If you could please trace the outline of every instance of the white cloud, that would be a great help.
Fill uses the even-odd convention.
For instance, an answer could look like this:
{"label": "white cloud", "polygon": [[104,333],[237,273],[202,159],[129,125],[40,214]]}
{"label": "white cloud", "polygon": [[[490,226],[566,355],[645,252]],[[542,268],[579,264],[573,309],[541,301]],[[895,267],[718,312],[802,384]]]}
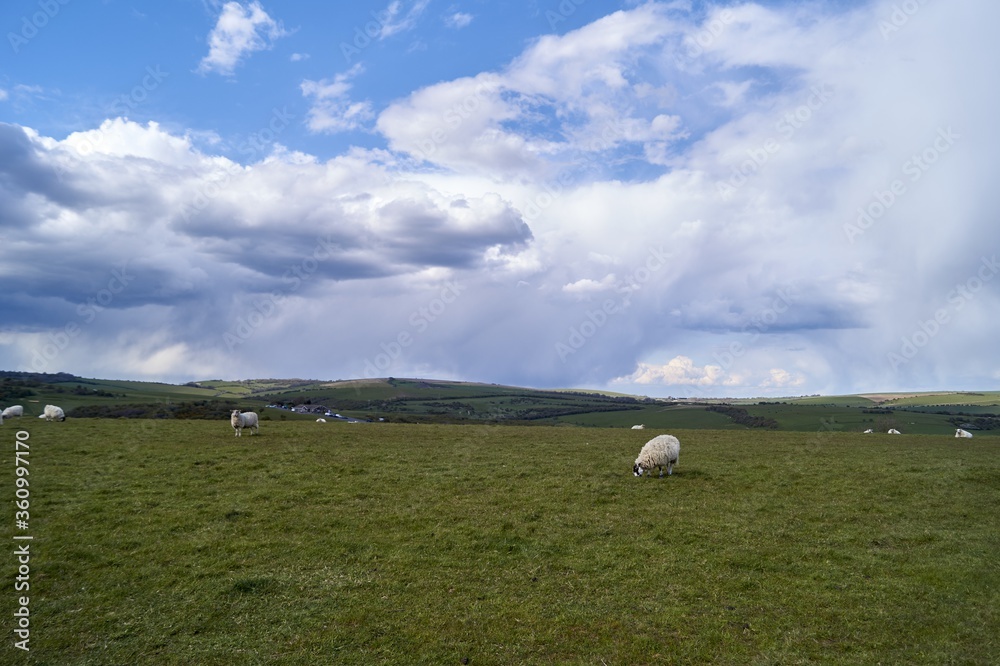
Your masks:
{"label": "white cloud", "polygon": [[[648,149],[660,162],[668,144],[685,136],[680,118],[653,105],[657,96],[636,73],[636,61],[678,28],[655,3],[628,12],[620,11],[563,36],[544,35],[502,70],[435,84],[415,92],[382,111],[376,124],[393,148],[454,170],[483,170],[536,177],[554,163],[607,152],[623,144],[648,142]],[[560,119],[554,131],[539,132],[529,129],[537,120],[548,117]]]}
{"label": "white cloud", "polygon": [[245,6],[239,2],[232,1],[225,4],[215,26],[209,36],[209,52],[199,63],[198,72],[205,74],[213,72],[230,76],[242,60],[252,52],[268,49],[275,40],[288,34],[281,25],[269,16],[259,2],[254,1]]}
{"label": "white cloud", "polygon": [[445,17],[445,24],[449,27],[455,29],[460,29],[468,26],[474,19],[473,15],[463,12],[456,12]]}
{"label": "white cloud", "polygon": [[661,365],[656,365],[645,363],[639,363],[635,371],[630,375],[612,380],[617,383],[630,383],[642,385],[687,386],[712,387],[733,385],[734,381],[727,377],[721,366],[714,365],[696,366],[691,358],[683,356],[678,356]]}
{"label": "white cloud", "polygon": [[774,368],[769,371],[768,379],[761,383],[761,387],[768,388],[781,388],[800,387],[805,384],[805,377],[800,374],[794,374],[779,368]]}
{"label": "white cloud", "polygon": [[312,56],[306,53],[293,53],[290,57],[290,61],[295,62],[299,62],[307,60]]}
{"label": "white cloud", "polygon": [[306,98],[312,98],[312,104],[309,110],[307,125],[312,132],[333,133],[354,130],[362,128],[375,117],[370,101],[355,102],[348,97],[352,86],[351,80],[363,72],[363,67],[359,62],[346,72],[341,73],[332,78],[316,81],[305,79],[299,87]]}
{"label": "white cloud", "polygon": [[400,0],[393,0],[380,16],[381,26],[379,33],[379,38],[384,39],[399,33],[409,31],[415,28],[418,21],[431,0],[415,0],[411,6],[404,11],[404,2]]}
{"label": "white cloud", "polygon": [[747,92],[753,84],[753,79],[740,82],[721,81],[712,85],[720,91],[722,97],[720,104],[725,107],[732,107],[743,101]]}
{"label": "white cloud", "polygon": [[618,281],[613,273],[607,275],[599,281],[588,278],[581,279],[563,286],[561,291],[583,297],[588,297],[592,295],[610,291],[615,288]]}

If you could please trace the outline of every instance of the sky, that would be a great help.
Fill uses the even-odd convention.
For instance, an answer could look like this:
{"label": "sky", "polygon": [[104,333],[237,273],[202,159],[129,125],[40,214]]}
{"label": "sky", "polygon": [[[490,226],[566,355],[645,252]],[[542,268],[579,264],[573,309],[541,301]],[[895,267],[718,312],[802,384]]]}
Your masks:
{"label": "sky", "polygon": [[189,0],[155,3],[120,0],[11,0],[0,15],[0,369],[179,383],[206,379],[420,377],[550,388],[588,388],[659,397],[740,397],[996,388],[1000,380],[1000,190],[997,186],[1000,3],[983,0],[846,0],[822,2],[599,2],[595,0],[401,0],[349,3]]}

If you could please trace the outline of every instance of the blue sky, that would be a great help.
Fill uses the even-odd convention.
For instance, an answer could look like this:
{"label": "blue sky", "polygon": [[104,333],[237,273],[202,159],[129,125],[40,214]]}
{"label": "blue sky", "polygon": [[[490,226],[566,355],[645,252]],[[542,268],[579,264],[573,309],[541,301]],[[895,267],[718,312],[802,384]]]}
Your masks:
{"label": "blue sky", "polygon": [[183,382],[205,378],[423,376],[549,387],[592,387],[650,395],[741,396],[994,387],[1000,378],[995,158],[998,148],[995,26],[1000,9],[984,0],[723,3],[661,2],[399,0],[351,5],[200,0],[157,3],[39,0],[7,3],[0,12],[0,296],[0,368]]}

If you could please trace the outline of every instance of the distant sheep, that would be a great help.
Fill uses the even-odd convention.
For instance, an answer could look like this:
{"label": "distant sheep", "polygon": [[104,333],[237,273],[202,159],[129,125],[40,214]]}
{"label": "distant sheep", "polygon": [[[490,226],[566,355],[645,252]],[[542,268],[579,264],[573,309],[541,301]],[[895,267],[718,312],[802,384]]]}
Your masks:
{"label": "distant sheep", "polygon": [[644,429],[644,424],[640,424],[638,425],[634,425],[630,428],[633,430],[640,430]]}
{"label": "distant sheep", "polygon": [[259,434],[259,430],[258,415],[254,412],[242,412],[238,409],[231,412],[231,424],[235,431],[235,436],[240,437],[242,428],[249,428],[251,435]]}
{"label": "distant sheep", "polygon": [[873,429],[869,428],[870,429],[865,430],[863,434],[872,434],[874,433]]}
{"label": "distant sheep", "polygon": [[663,477],[663,468],[666,467],[668,476],[672,474],[672,466],[678,462],[680,447],[679,439],[671,435],[658,435],[646,443],[642,448],[633,466],[633,472],[635,476],[641,476],[647,471],[651,471],[653,467],[658,467],[660,471],[659,477]]}
{"label": "distant sheep", "polygon": [[66,417],[62,408],[54,405],[46,404],[43,413],[38,417],[49,421],[64,421]]}
{"label": "distant sheep", "polygon": [[14,405],[3,410],[2,414],[0,414],[3,418],[18,417],[23,416],[23,406],[19,405]]}
{"label": "distant sheep", "polygon": [[318,423],[324,423],[328,422],[323,418],[320,418],[316,419],[317,424]]}
{"label": "distant sheep", "polygon": [[888,431],[887,435],[888,434],[898,435],[902,433],[901,432],[894,428],[889,430]]}
{"label": "distant sheep", "polygon": [[958,438],[972,438],[973,434],[963,429],[960,428],[956,430],[955,437]]}

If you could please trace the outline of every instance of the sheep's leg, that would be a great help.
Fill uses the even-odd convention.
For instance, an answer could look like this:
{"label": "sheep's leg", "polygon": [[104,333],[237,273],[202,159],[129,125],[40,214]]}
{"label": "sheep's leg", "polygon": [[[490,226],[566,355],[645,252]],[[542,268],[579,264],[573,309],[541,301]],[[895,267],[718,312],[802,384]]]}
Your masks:
{"label": "sheep's leg", "polygon": [[663,474],[663,466],[661,465],[657,467],[659,467],[659,478],[662,478]]}
{"label": "sheep's leg", "polygon": [[673,462],[669,463],[667,468],[668,472],[668,476],[672,475],[672,468]]}

